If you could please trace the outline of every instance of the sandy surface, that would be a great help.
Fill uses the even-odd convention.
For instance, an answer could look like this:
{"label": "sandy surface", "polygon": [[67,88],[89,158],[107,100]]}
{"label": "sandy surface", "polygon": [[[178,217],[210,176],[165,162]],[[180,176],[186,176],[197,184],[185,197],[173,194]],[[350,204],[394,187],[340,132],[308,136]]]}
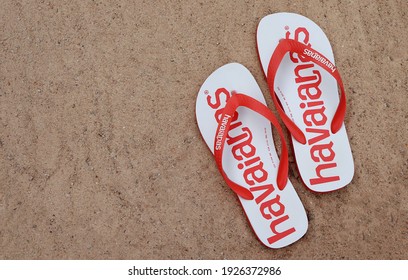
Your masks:
{"label": "sandy surface", "polygon": [[[266,1],[137,1],[114,1],[21,1],[0,0],[0,258],[5,259],[225,259],[408,259],[407,88],[407,19],[408,5],[406,1]],[[308,233],[298,242],[282,250],[268,250],[255,237],[234,194],[227,188],[215,165],[212,155],[201,138],[195,119],[195,99],[201,84],[213,70],[226,63],[236,61],[248,67],[257,79],[271,108],[272,102],[257,58],[255,36],[257,22],[267,14],[282,11],[296,12],[311,18],[323,28],[332,43],[338,68],[342,74],[348,96],[347,127],[355,160],[356,173],[353,182],[344,190],[324,195],[313,194],[302,185],[292,160],[290,178],[306,208],[310,221]]]}

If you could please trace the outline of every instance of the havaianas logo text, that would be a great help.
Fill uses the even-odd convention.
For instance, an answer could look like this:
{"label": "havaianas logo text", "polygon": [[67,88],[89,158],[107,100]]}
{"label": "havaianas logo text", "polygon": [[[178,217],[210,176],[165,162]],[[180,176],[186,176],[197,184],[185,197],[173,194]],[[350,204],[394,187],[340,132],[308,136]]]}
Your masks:
{"label": "havaianas logo text", "polygon": [[319,61],[325,65],[334,73],[336,69],[334,65],[329,61],[325,58],[319,55],[319,54],[307,49],[305,49],[304,52],[304,54],[318,61]]}
{"label": "havaianas logo text", "polygon": [[[228,131],[226,143],[231,146],[232,153],[235,159],[239,162],[237,166],[240,170],[243,170],[243,177],[245,181],[250,187],[249,190],[254,194],[263,191],[259,196],[255,198],[255,202],[259,205],[259,210],[264,219],[271,220],[270,224],[271,234],[267,241],[272,244],[296,232],[295,228],[289,226],[291,223],[289,215],[285,214],[285,207],[280,200],[280,195],[276,194],[276,189],[272,184],[260,185],[268,179],[268,172],[263,168],[264,164],[259,156],[257,155],[255,146],[252,145],[253,136],[251,130],[247,127],[243,126],[242,122],[238,121],[239,114],[236,111],[232,117],[229,131]],[[217,122],[221,122],[220,132],[217,136],[216,150],[221,143],[222,136],[225,132],[225,127],[231,116],[227,115],[221,121],[222,112],[226,103],[231,96],[230,92],[224,88],[216,89],[215,96],[207,95],[207,102],[210,107],[215,110],[214,116]],[[277,225],[281,229],[287,224],[287,230],[277,232]]]}
{"label": "havaianas logo text", "polygon": [[217,139],[216,144],[216,150],[220,150],[221,148],[221,144],[222,140],[226,127],[228,120],[232,117],[226,114],[223,119],[221,125],[221,126],[216,138]]}
{"label": "havaianas logo text", "polygon": [[[330,130],[317,127],[326,125],[327,117],[324,112],[326,108],[323,101],[320,99],[322,92],[319,86],[322,80],[320,72],[315,68],[315,64],[308,59],[305,55],[318,60],[330,68],[333,73],[336,67],[319,55],[309,50],[305,50],[303,55],[299,55],[294,53],[290,53],[290,60],[297,65],[294,71],[296,76],[295,83],[298,84],[298,95],[302,101],[299,108],[304,109],[303,120],[307,127],[306,132],[307,143],[311,146],[310,153],[312,160],[318,164],[315,169],[316,173],[316,178],[310,178],[310,184],[314,185],[332,182],[340,180],[340,176],[331,176],[323,177],[322,171],[338,167],[335,161],[336,154],[333,149],[333,142],[323,143],[330,135]],[[295,30],[294,39],[310,47],[309,38],[309,33],[305,27],[300,27]],[[286,39],[290,39],[290,32],[286,31]]]}

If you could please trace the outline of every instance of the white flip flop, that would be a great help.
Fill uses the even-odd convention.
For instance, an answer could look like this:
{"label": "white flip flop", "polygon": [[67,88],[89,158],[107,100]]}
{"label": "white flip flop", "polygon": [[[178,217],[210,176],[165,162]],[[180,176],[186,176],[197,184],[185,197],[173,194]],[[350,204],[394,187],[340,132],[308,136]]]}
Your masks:
{"label": "white flip flop", "polygon": [[[196,118],[202,136],[215,157],[217,165],[228,186],[237,194],[247,217],[258,239],[266,246],[272,248],[279,248],[287,246],[300,239],[307,231],[308,222],[304,207],[292,185],[287,179],[288,166],[286,145],[278,121],[267,107],[261,91],[258,85],[248,69],[237,63],[231,63],[221,67],[211,74],[203,84],[198,94],[196,104]],[[281,162],[276,154],[270,122],[274,125],[279,133],[282,143]]]}
{"label": "white flip flop", "polygon": [[[344,88],[338,71],[334,63],[333,52],[329,41],[322,29],[309,19],[301,15],[290,13],[277,13],[266,16],[260,21],[257,31],[257,46],[260,61],[268,83],[269,89],[280,116],[291,134],[294,152],[300,175],[304,184],[311,190],[317,192],[330,192],[344,187],[351,182],[354,174],[354,164],[351,150],[345,127],[343,122],[346,109],[346,102]],[[338,93],[338,85],[341,92],[340,99]]]}

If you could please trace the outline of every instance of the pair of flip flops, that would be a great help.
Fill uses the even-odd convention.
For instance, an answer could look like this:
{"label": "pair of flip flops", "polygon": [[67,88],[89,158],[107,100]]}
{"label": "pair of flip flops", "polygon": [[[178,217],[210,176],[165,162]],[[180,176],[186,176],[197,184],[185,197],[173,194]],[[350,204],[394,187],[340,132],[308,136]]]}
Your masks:
{"label": "pair of flip flops", "polygon": [[[237,194],[248,219],[256,235],[263,244],[271,248],[282,248],[300,239],[307,232],[308,222],[304,207],[288,177],[288,152],[282,130],[277,119],[267,106],[260,88],[248,69],[237,63],[230,63],[219,68],[209,76],[202,86],[197,96],[196,109],[197,122],[203,138],[214,155],[219,170],[228,186]],[[329,41],[321,28],[308,18],[292,13],[277,13],[265,17],[260,21],[257,31],[257,47],[260,61],[275,105],[281,119],[291,135],[293,150],[300,175],[305,186],[315,192],[329,192],[343,188],[351,181],[354,173],[354,165],[351,151],[343,120],[346,109],[346,100],[343,84],[334,62],[333,52]],[[270,123],[276,129],[280,137],[281,145],[280,160],[276,152]]]}

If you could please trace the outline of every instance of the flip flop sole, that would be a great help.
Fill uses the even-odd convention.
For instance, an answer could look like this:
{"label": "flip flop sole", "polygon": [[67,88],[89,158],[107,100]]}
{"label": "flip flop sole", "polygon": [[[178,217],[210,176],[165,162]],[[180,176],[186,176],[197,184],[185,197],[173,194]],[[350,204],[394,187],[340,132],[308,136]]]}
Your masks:
{"label": "flip flop sole", "polygon": [[[307,61],[303,62],[297,54],[287,53],[283,59],[276,74],[274,90],[283,109],[287,115],[302,131],[306,135],[307,144],[301,144],[292,137],[293,148],[299,172],[303,182],[310,190],[317,192],[330,192],[344,187],[351,182],[354,172],[354,163],[344,123],[337,133],[331,133],[330,124],[339,103],[338,87],[335,79],[319,66]],[[257,45],[260,62],[266,76],[272,54],[279,42],[283,38],[295,40],[310,46],[321,53],[334,63],[333,52],[329,40],[320,27],[306,17],[291,13],[276,13],[265,17],[260,21],[257,31]]]}
{"label": "flip flop sole", "polygon": [[[255,198],[251,200],[246,200],[238,196],[247,217],[258,239],[266,246],[272,248],[280,248],[291,244],[301,238],[307,231],[308,222],[304,207],[292,185],[289,181],[282,192],[276,187],[276,181],[279,159],[276,153],[269,121],[258,114],[246,108],[237,108],[238,118],[231,124],[232,128],[229,132],[223,155],[223,165],[226,173],[231,180],[251,191]],[[220,114],[233,90],[247,95],[265,104],[264,98],[258,85],[248,69],[237,63],[231,63],[221,67],[211,74],[203,84],[198,94],[196,104],[196,118],[201,133],[210,150],[214,153],[215,134],[218,126],[217,118]],[[250,150],[255,150],[255,154],[248,155]],[[255,176],[262,179],[255,180]]]}

